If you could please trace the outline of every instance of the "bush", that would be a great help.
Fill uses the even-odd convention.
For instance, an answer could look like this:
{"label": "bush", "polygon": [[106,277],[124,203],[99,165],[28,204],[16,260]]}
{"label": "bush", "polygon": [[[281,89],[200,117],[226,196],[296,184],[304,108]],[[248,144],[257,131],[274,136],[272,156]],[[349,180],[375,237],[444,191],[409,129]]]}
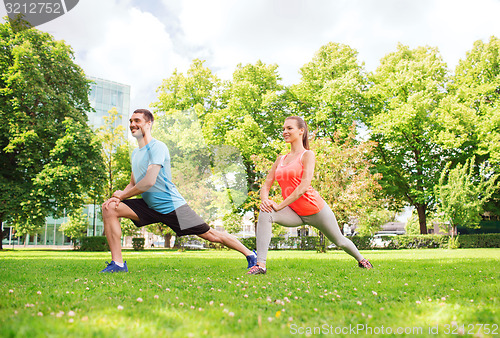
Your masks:
{"label": "bush", "polygon": [[[430,248],[453,248],[457,247],[464,248],[496,248],[500,247],[500,234],[484,234],[462,235],[457,236],[450,247],[450,236],[446,235],[437,235],[430,234],[426,235],[402,235],[387,237],[388,245],[384,248],[380,248],[372,247],[372,236],[357,236],[349,237],[359,250],[380,249],[407,249]],[[272,237],[269,247],[270,250],[317,250],[320,238],[317,236],[306,236],[302,237],[290,237],[286,239],[282,237]],[[239,239],[245,246],[251,250],[256,249],[256,237]]]}
{"label": "bush", "polygon": [[145,238],[132,238],[132,244],[135,251],[137,251],[144,250],[145,240]]}
{"label": "bush", "polygon": [[495,233],[493,234],[478,234],[460,235],[457,237],[457,241],[458,247],[463,248],[500,248],[500,233]]}
{"label": "bush", "polygon": [[109,247],[105,236],[94,236],[90,237],[84,237],[80,239],[80,244],[81,242],[79,249],[81,251],[109,251]]}
{"label": "bush", "polygon": [[389,249],[402,249],[425,248],[447,248],[450,236],[444,235],[435,235],[430,234],[426,235],[404,235],[394,236],[391,241],[387,247]]}
{"label": "bush", "polygon": [[241,243],[245,246],[250,250],[256,250],[256,237],[251,237],[247,238],[243,238],[239,239]]}
{"label": "bush", "polygon": [[370,236],[352,236],[354,237],[349,237],[356,247],[360,250],[364,250],[371,249],[371,241],[372,237]]}

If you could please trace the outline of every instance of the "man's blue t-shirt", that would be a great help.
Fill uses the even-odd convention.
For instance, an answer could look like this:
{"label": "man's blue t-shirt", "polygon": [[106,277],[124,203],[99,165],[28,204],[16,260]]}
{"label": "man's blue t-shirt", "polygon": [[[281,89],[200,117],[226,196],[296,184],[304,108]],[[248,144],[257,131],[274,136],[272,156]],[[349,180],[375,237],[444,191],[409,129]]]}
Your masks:
{"label": "man's blue t-shirt", "polygon": [[132,170],[136,184],[143,179],[146,174],[149,165],[162,165],[154,185],[148,190],[142,193],[142,197],[148,206],[154,210],[163,214],[167,214],[187,203],[172,182],[169,151],[166,145],[162,142],[153,138],[148,144],[141,148],[134,149],[132,156]]}

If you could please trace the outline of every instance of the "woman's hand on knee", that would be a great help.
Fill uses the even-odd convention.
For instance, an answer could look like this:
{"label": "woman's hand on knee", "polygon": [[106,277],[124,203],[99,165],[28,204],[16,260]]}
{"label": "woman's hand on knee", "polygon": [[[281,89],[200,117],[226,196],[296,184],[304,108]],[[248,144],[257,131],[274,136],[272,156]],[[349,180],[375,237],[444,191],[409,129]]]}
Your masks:
{"label": "woman's hand on knee", "polygon": [[269,212],[270,213],[274,211],[274,209],[277,205],[277,203],[271,200],[267,199],[268,200],[263,200],[260,206],[260,210],[265,212]]}

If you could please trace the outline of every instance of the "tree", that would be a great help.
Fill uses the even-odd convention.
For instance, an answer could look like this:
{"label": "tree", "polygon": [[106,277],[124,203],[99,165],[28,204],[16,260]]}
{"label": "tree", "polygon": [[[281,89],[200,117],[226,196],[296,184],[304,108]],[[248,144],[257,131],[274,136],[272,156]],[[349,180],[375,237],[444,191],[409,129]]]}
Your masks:
{"label": "tree", "polygon": [[311,143],[311,149],[316,153],[316,165],[312,185],[320,194],[336,214],[339,224],[348,223],[350,217],[364,217],[372,211],[388,205],[388,200],[380,193],[381,187],[379,183],[382,177],[379,173],[372,173],[373,165],[370,159],[376,145],[374,142],[356,142],[353,127],[347,138],[341,139],[339,133],[335,134],[333,142],[328,138],[315,138]]}
{"label": "tree", "polygon": [[[459,62],[449,87],[448,103],[443,106],[443,120],[446,124],[446,129],[441,132],[442,139],[451,147],[459,148],[469,158],[475,155],[478,163],[489,163],[493,165],[496,172],[500,172],[500,115],[498,109],[500,94],[500,39],[492,36],[488,42],[476,41],[472,49],[467,54],[465,58]],[[485,203],[484,209],[500,217],[500,195],[498,191],[493,194],[491,199]]]}
{"label": "tree", "polygon": [[483,205],[500,185],[496,182],[500,174],[493,175],[484,168],[479,172],[480,179],[478,181],[475,172],[475,157],[466,161],[465,165],[458,164],[455,168],[450,169],[450,162],[442,172],[438,184],[435,189],[438,200],[438,214],[449,232],[451,227],[452,237],[456,232],[457,225],[472,228],[476,228],[481,220],[481,215],[483,212]]}
{"label": "tree", "polygon": [[[262,173],[255,170],[255,164],[251,159],[253,155],[262,155],[266,158],[274,161],[281,148],[275,141],[281,134],[282,124],[290,108],[288,104],[289,100],[289,93],[280,83],[281,79],[277,71],[278,65],[267,65],[259,61],[255,64],[238,65],[231,82],[227,82],[220,96],[221,105],[206,115],[204,119],[203,130],[205,138],[210,145],[217,146],[232,146],[239,150],[245,170],[246,184],[250,197],[261,188],[258,183]],[[251,209],[254,213],[254,220],[257,221],[258,206],[248,200],[238,208],[241,213]]]}
{"label": "tree", "polygon": [[382,229],[382,225],[393,220],[395,215],[387,209],[377,208],[379,209],[369,209],[365,210],[363,217],[360,217],[358,223],[356,230],[361,236],[373,236],[374,234]]}
{"label": "tree", "polygon": [[349,129],[354,122],[364,121],[368,108],[364,94],[367,89],[367,76],[362,65],[357,61],[358,52],[344,44],[330,42],[319,49],[315,54],[312,60],[300,69],[301,82],[290,89],[296,96],[298,108],[303,112],[304,117],[308,123],[311,130],[315,130],[318,137],[328,137],[333,141],[335,133],[339,134],[343,137],[347,137],[350,132]]}
{"label": "tree", "polygon": [[33,233],[43,224],[47,215],[51,213],[56,217],[62,215],[65,208],[68,213],[80,207],[85,193],[102,178],[102,169],[99,144],[92,137],[92,132],[86,123],[87,119],[86,112],[91,109],[88,99],[89,84],[82,71],[74,62],[72,49],[61,41],[55,41],[52,36],[35,29],[22,30],[17,33],[13,32],[9,24],[0,24],[0,116],[5,126],[4,131],[0,136],[0,171],[1,183],[0,224],[7,221],[13,223],[18,234]]}
{"label": "tree", "polygon": [[[222,82],[214,76],[209,69],[203,67],[203,62],[195,59],[186,76],[177,72],[163,82],[162,86],[158,90],[158,102],[153,104],[158,113],[169,115],[182,111],[185,115],[190,115],[193,110],[196,114],[202,131],[203,141],[209,150],[211,159],[221,149],[226,149],[230,146],[235,148],[239,151],[243,166],[246,183],[246,190],[255,191],[261,188],[255,184],[259,178],[250,157],[254,154],[262,154],[270,159],[274,159],[278,153],[274,141],[279,135],[288,107],[288,93],[281,84],[276,65],[266,65],[260,61],[253,65],[238,65],[233,75],[232,81]],[[248,203],[238,206],[238,212],[243,212]],[[191,140],[195,142],[196,136],[191,139],[183,137],[184,141]],[[255,213],[259,209],[253,209]]]}
{"label": "tree", "polygon": [[[175,232],[172,229],[165,225],[161,223],[154,223],[156,224],[151,224],[147,226],[146,227],[147,231],[151,232],[157,235],[165,237],[164,238],[164,247],[166,248],[170,248],[170,243],[172,236],[176,236]],[[176,244],[174,244],[175,248]]]}
{"label": "tree", "polygon": [[81,208],[73,211],[69,214],[69,218],[68,222],[63,223],[59,229],[62,232],[67,236],[73,239],[79,240],[87,235],[87,230],[89,226],[88,217],[87,219],[87,214],[84,214]]}
{"label": "tree", "polygon": [[468,52],[466,58],[460,61],[456,68],[454,77],[449,90],[456,95],[457,102],[467,109],[462,109],[468,116],[461,119],[469,122],[464,129],[471,135],[477,134],[477,140],[479,143],[478,155],[483,156],[488,154],[489,163],[500,164],[500,114],[498,114],[498,105],[500,101],[500,39],[491,36],[489,43],[485,43],[479,40],[475,42],[472,50]]}
{"label": "tree", "polygon": [[116,124],[121,120],[121,116],[115,108],[108,111],[109,116],[103,116],[104,124],[97,131],[102,144],[102,153],[106,174],[106,182],[105,195],[108,199],[118,187],[123,189],[130,182],[131,169],[129,149],[129,145],[126,138],[125,129],[121,124]]}
{"label": "tree", "polygon": [[434,196],[433,186],[437,184],[439,174],[446,162],[458,155],[454,148],[444,147],[437,137],[444,126],[439,115],[439,106],[445,95],[445,90],[448,79],[447,68],[436,48],[420,47],[413,49],[399,44],[396,51],[387,55],[382,59],[381,64],[370,78],[373,83],[367,94],[374,108],[374,115],[367,121],[372,133],[370,138],[378,143],[375,154],[375,159],[378,171],[383,175],[382,185],[387,193],[398,200],[405,201],[416,208],[418,214],[421,234],[427,233],[426,216],[428,209],[433,206]]}
{"label": "tree", "polygon": [[120,221],[121,228],[122,232],[122,236],[135,236],[141,233],[140,228],[137,227],[131,220],[126,218],[122,218]]}

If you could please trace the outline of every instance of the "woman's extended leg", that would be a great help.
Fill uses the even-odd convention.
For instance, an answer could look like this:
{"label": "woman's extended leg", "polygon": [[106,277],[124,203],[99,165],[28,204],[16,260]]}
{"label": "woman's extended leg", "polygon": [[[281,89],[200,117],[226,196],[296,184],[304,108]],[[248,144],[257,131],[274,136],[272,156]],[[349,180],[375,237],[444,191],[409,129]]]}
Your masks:
{"label": "woman's extended leg", "polygon": [[309,216],[301,216],[305,223],[313,226],[319,230],[330,240],[337,246],[341,248],[346,252],[353,257],[359,262],[364,259],[352,241],[347,238],[340,231],[335,215],[326,203],[323,208],[319,213]]}
{"label": "woman's extended leg", "polygon": [[256,231],[257,262],[260,267],[265,268],[267,255],[272,233],[272,224],[275,223],[288,227],[296,227],[303,224],[302,220],[290,207],[286,207],[283,209],[278,211],[274,211],[270,213],[262,211],[260,211]]}

